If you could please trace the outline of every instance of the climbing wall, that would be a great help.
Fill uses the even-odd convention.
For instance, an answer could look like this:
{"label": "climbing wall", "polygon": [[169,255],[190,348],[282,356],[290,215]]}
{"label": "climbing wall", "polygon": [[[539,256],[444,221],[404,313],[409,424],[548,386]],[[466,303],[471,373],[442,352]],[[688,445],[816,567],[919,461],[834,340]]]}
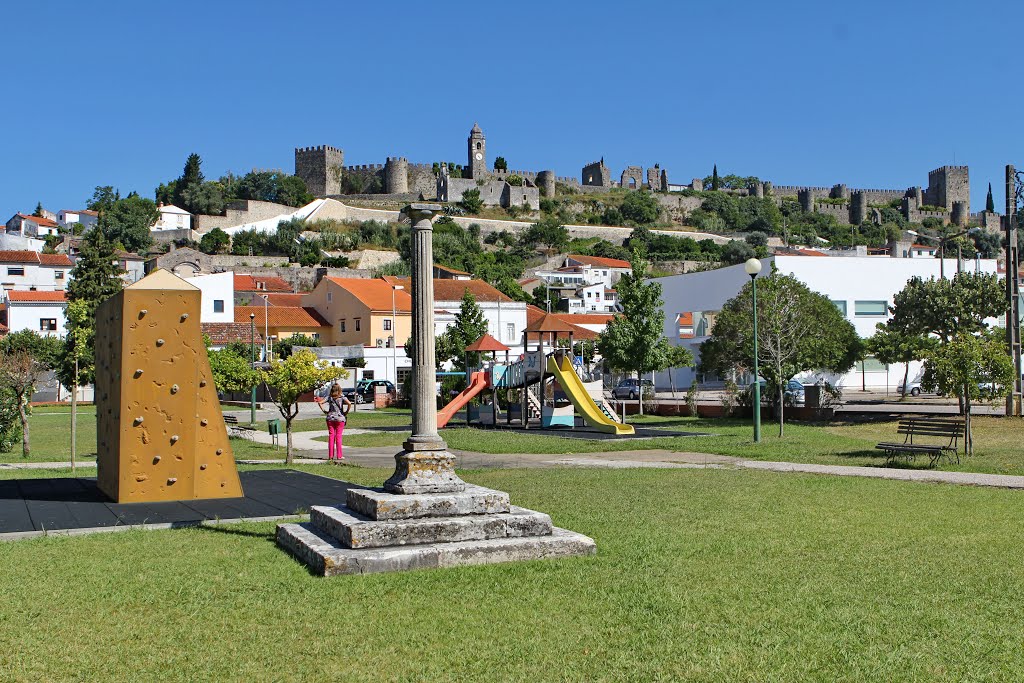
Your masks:
{"label": "climbing wall", "polygon": [[113,500],[123,503],[237,497],[243,495],[200,329],[201,290],[165,270],[158,270],[103,303],[97,311],[96,366],[98,487]]}

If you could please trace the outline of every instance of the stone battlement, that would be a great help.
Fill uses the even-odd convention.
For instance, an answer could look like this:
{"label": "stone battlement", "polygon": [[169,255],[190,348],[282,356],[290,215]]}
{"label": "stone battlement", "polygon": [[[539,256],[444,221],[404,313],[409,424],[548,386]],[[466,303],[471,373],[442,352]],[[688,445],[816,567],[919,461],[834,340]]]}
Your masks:
{"label": "stone battlement", "polygon": [[384,165],[380,164],[371,164],[367,165],[362,165],[345,166],[341,167],[343,172],[357,172],[378,171],[384,169]]}
{"label": "stone battlement", "polygon": [[310,153],[328,151],[342,153],[342,149],[327,145],[318,146],[295,148],[295,153]]}

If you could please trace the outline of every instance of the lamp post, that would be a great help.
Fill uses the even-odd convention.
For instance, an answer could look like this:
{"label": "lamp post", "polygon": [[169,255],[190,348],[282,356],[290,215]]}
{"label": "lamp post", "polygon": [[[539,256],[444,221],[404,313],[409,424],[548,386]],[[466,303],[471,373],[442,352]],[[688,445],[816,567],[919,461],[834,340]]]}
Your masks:
{"label": "lamp post", "polygon": [[404,290],[404,286],[400,285],[392,285],[392,331],[391,340],[393,365],[395,374],[394,378],[396,397],[398,389],[397,366],[397,323],[396,294],[397,290]]}
{"label": "lamp post", "polygon": [[[250,312],[250,327],[251,367],[255,370],[255,347],[254,338],[255,324],[254,322],[255,314]],[[256,421],[256,385],[254,384],[251,389],[250,420],[250,425],[255,425]]]}
{"label": "lamp post", "polygon": [[265,308],[265,323],[264,346],[263,360],[266,362],[270,362],[269,336],[268,295],[263,295]]}
{"label": "lamp post", "polygon": [[[936,237],[921,234],[912,230],[906,231],[916,237],[922,237],[927,239],[938,240],[939,244],[940,279],[945,279],[944,272],[944,248],[947,241],[963,236],[980,232],[981,228],[975,227],[954,234]],[[957,248],[958,255],[957,260],[957,273],[962,272],[962,246],[958,243]]]}
{"label": "lamp post", "polygon": [[754,442],[758,444],[761,440],[760,409],[761,405],[759,376],[758,355],[757,295],[756,278],[762,267],[760,260],[752,257],[746,261],[744,265],[745,272],[751,277],[752,291],[753,337],[753,375],[753,420]]}

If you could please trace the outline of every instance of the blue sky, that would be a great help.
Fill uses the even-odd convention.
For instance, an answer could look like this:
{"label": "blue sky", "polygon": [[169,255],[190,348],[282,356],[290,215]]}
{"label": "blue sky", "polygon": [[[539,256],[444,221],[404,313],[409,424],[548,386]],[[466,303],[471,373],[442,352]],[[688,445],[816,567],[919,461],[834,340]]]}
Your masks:
{"label": "blue sky", "polygon": [[1002,167],[1010,161],[1024,167],[1024,146],[1014,124],[1022,108],[1022,89],[1011,82],[1024,5],[1003,1],[952,2],[585,2],[212,2],[79,2],[14,3],[3,9],[0,127],[0,220],[42,204],[54,210],[80,208],[97,184],[151,196],[157,183],[178,176],[189,152],[201,154],[207,177],[259,168],[293,169],[293,147],[328,144],[344,148],[347,164],[382,163],[387,155],[405,155],[413,162],[465,161],[465,139],[474,120],[486,131],[490,159],[503,154],[512,168],[546,169],[578,177],[582,165],[603,156],[616,177],[625,165],[663,165],[673,183],[708,174],[716,162],[721,172],[754,175],[782,184],[893,188],[927,184],[927,171],[949,163],[971,165],[972,210],[983,208],[987,183],[992,181],[999,209]]}

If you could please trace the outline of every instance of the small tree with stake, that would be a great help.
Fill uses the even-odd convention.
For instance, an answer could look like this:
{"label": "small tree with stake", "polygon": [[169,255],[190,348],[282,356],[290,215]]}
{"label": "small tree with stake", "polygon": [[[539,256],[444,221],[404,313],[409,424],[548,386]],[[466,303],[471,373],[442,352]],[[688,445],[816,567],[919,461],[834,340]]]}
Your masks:
{"label": "small tree with stake", "polygon": [[283,361],[272,361],[269,369],[263,373],[263,378],[267,385],[275,390],[273,400],[286,424],[286,464],[291,464],[293,460],[292,441],[292,423],[299,411],[299,397],[313,391],[335,379],[347,377],[347,371],[320,360],[310,351],[304,350],[293,354]]}
{"label": "small tree with stake", "polygon": [[30,401],[36,387],[41,380],[45,371],[44,365],[37,360],[27,351],[0,352],[0,390],[7,389],[15,399],[22,430],[22,449],[24,458],[30,458],[30,432],[28,419],[31,412]]}
{"label": "small tree with stake", "polygon": [[908,392],[909,366],[912,361],[924,359],[937,343],[935,339],[924,335],[908,333],[902,329],[886,323],[878,323],[876,327],[876,333],[869,339],[867,344],[868,348],[879,361],[887,365],[898,363],[904,363],[903,398]]}

